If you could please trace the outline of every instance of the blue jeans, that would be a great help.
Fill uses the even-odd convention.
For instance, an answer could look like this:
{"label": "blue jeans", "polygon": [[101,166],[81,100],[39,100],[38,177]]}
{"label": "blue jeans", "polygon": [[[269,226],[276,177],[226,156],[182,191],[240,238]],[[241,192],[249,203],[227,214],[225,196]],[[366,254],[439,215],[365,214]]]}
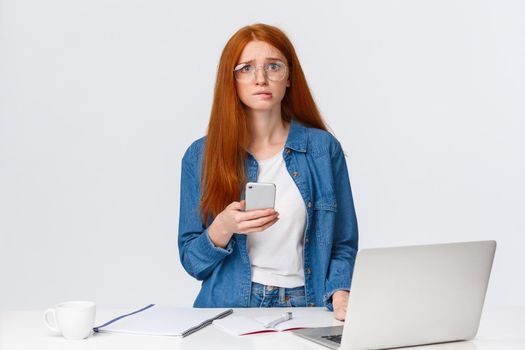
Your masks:
{"label": "blue jeans", "polygon": [[284,287],[270,286],[265,285],[254,282],[251,283],[250,307],[306,307],[305,287],[285,288]]}

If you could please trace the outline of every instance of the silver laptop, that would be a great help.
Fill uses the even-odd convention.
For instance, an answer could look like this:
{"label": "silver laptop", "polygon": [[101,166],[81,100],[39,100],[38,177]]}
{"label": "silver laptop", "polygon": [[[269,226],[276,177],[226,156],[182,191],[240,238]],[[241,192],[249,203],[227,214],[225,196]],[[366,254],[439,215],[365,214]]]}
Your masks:
{"label": "silver laptop", "polygon": [[496,247],[496,241],[482,241],[418,246],[371,249],[362,249],[357,255],[345,326],[307,329],[292,331],[297,335],[334,349],[348,350],[377,349],[411,346],[472,339],[477,332]]}

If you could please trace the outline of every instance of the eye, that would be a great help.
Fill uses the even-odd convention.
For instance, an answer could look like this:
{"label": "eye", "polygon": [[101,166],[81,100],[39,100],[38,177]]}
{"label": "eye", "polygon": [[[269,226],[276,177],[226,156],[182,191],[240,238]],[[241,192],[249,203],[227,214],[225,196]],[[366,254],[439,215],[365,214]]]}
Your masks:
{"label": "eye", "polygon": [[234,70],[234,71],[242,73],[249,73],[253,71],[253,66],[248,64],[241,64],[237,66],[236,66]]}
{"label": "eye", "polygon": [[281,70],[283,65],[280,63],[275,62],[273,63],[269,63],[267,66],[267,70],[270,71],[276,72],[280,70],[280,68]]}

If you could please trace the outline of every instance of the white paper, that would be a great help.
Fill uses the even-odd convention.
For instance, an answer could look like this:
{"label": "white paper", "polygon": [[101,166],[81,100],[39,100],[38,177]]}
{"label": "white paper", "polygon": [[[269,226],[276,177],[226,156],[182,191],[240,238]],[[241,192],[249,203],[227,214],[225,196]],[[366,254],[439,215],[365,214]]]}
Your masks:
{"label": "white paper", "polygon": [[225,332],[235,335],[245,335],[258,332],[279,331],[301,328],[329,327],[334,325],[334,321],[322,318],[321,320],[317,317],[313,316],[309,313],[302,310],[293,311],[292,319],[283,322],[278,324],[273,328],[265,328],[263,325],[278,318],[282,315],[282,312],[276,311],[275,314],[252,318],[240,315],[233,315],[222,319],[214,320],[213,324]]}
{"label": "white paper", "polygon": [[181,336],[187,330],[215,317],[229,309],[215,308],[209,309],[195,308],[161,307],[156,305],[155,306],[135,314],[125,317],[110,324],[104,327],[99,328],[99,332],[107,332],[137,334],[152,335],[175,336]]}
{"label": "white paper", "polygon": [[250,317],[244,316],[231,315],[231,316],[222,319],[214,320],[213,325],[224,331],[233,335],[242,335],[256,332],[267,331],[276,331],[274,330],[265,328],[262,323],[256,321]]}

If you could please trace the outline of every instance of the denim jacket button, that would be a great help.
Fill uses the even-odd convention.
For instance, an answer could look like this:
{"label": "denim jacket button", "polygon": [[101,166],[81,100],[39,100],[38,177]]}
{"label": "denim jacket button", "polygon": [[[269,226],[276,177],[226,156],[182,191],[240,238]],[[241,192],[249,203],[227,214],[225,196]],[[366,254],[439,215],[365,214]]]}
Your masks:
{"label": "denim jacket button", "polygon": [[309,275],[310,273],[311,275],[311,269],[309,268],[307,268],[305,272]]}
{"label": "denim jacket button", "polygon": [[310,303],[309,302],[308,307],[313,307],[316,305],[314,303]]}
{"label": "denim jacket button", "polygon": [[307,203],[307,207],[310,208],[312,207],[312,203],[310,201]]}
{"label": "denim jacket button", "polygon": [[293,174],[294,177],[297,177],[298,176],[298,172],[296,171],[294,171]]}
{"label": "denim jacket button", "polygon": [[289,150],[288,148],[286,151],[287,154],[290,154],[291,152],[290,148]]}

